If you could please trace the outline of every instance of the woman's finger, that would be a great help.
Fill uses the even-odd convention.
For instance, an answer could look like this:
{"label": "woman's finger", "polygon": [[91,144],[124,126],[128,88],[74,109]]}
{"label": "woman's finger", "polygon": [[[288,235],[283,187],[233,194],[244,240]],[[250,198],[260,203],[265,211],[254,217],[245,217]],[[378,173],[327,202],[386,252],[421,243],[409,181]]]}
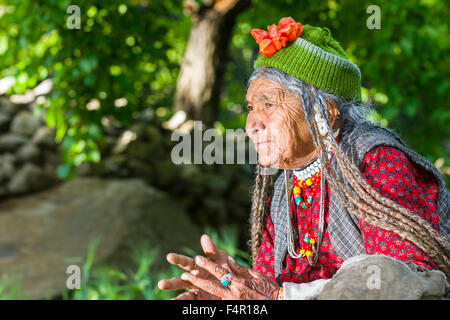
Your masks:
{"label": "woman's finger", "polygon": [[192,287],[190,283],[179,278],[173,278],[169,279],[159,280],[158,285],[159,289],[164,290],[179,290],[183,289],[190,288]]}
{"label": "woman's finger", "polygon": [[190,271],[194,270],[195,266],[195,263],[193,259],[187,256],[182,255],[174,253],[169,253],[166,257],[167,261],[172,264],[174,264],[180,267],[185,270]]}
{"label": "woman's finger", "polygon": [[204,234],[203,236],[202,234],[200,241],[202,248],[206,255],[218,263],[223,264],[221,263],[226,263],[226,261],[228,254],[224,251],[220,249],[217,248],[211,239],[208,235]]}
{"label": "woman's finger", "polygon": [[195,263],[200,267],[204,269],[209,272],[218,279],[220,280],[223,276],[229,273],[229,271],[213,261],[213,260],[200,256],[196,256],[194,259]]}
{"label": "woman's finger", "polygon": [[250,274],[249,269],[246,267],[236,262],[230,257],[228,257],[228,265],[230,268],[230,270],[239,276],[243,278],[248,278],[252,277],[252,274]]}
{"label": "woman's finger", "polygon": [[210,280],[201,278],[198,277],[189,273],[184,273],[181,275],[181,279],[188,281],[193,285],[198,288],[208,293],[221,298],[227,297],[229,294],[229,290],[215,281]]}

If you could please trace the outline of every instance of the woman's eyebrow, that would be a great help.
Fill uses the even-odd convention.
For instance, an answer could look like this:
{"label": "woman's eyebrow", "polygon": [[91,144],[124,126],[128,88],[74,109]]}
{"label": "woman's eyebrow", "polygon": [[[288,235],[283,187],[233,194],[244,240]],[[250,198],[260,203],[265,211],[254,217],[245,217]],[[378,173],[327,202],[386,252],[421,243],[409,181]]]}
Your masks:
{"label": "woman's eyebrow", "polygon": [[[266,93],[261,92],[252,101],[256,101],[267,100],[272,99],[265,94]],[[282,93],[282,91],[278,89],[274,89],[267,92],[271,93],[273,92],[276,95],[278,95]],[[247,98],[245,98],[246,105],[247,104],[252,100],[247,100]]]}

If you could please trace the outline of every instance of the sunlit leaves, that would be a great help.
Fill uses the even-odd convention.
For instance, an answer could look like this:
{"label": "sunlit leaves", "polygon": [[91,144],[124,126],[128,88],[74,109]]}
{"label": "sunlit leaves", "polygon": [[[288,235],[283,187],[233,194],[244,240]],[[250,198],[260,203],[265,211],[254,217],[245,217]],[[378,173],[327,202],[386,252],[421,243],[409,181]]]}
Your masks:
{"label": "sunlit leaves", "polygon": [[[124,1],[114,3],[97,0],[79,2],[82,29],[78,30],[69,30],[65,23],[68,16],[66,10],[71,1],[52,1],[40,3],[29,0],[19,0],[5,10],[0,21],[0,77],[13,75],[15,82],[9,93],[22,93],[49,77],[53,79],[54,86],[45,109],[47,124],[57,130],[57,136],[60,141],[69,137],[74,143],[64,145],[64,161],[70,164],[59,171],[65,176],[70,176],[66,171],[85,161],[99,161],[98,145],[102,140],[100,119],[109,114],[121,122],[127,123],[134,111],[146,108],[157,108],[158,104],[171,105],[178,71],[189,29],[189,20],[182,15],[182,7],[178,1],[150,2],[147,7],[133,1]],[[89,100],[101,98],[100,108],[94,113],[86,109]],[[126,98],[127,104],[119,112],[113,103],[119,98]],[[81,148],[77,141],[85,141],[85,146]],[[152,99],[145,99],[151,93]]]}

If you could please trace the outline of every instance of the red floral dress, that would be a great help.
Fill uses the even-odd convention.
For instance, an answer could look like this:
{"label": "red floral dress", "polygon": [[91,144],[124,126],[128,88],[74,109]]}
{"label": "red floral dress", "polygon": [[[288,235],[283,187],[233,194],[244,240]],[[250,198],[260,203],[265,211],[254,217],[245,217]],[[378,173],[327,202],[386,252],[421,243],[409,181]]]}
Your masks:
{"label": "red floral dress", "polygon": [[[396,148],[385,146],[380,146],[372,149],[365,155],[362,166],[362,175],[378,192],[412,211],[431,223],[432,227],[439,233],[439,217],[436,211],[436,201],[438,190],[438,184],[432,174],[414,165],[403,152]],[[331,278],[342,265],[343,260],[332,247],[328,233],[329,199],[330,189],[327,181],[325,187],[325,221],[323,238],[317,263],[314,267],[310,267],[307,258],[292,259],[288,253],[286,255],[278,283],[289,282],[301,283],[310,282],[314,280]],[[432,269],[438,269],[437,265],[419,248],[409,241],[402,238],[392,231],[388,231],[360,220],[360,227],[365,248],[367,254],[382,254],[390,256],[402,261],[412,261],[416,264]],[[275,281],[273,248],[274,232],[274,226],[269,214],[258,256],[255,262],[254,269],[262,272]],[[314,238],[317,239],[320,207],[320,193],[318,191],[311,206],[307,209],[299,208],[292,199],[291,206],[291,217],[292,225],[297,227],[297,231],[301,234],[301,226],[307,217],[312,217],[314,234]],[[299,251],[298,240],[295,244],[296,253]],[[306,192],[310,192],[311,185]]]}

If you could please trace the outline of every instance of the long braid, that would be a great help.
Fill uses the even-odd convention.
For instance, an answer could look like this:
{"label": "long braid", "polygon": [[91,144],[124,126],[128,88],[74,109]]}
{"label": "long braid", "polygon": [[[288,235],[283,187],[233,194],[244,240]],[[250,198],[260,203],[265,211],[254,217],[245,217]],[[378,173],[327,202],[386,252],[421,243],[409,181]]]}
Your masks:
{"label": "long braid", "polygon": [[261,182],[262,180],[260,164],[256,164],[256,170],[255,181],[253,189],[252,202],[250,220],[250,228],[251,238],[248,242],[249,246],[253,253],[253,244],[255,241],[255,237],[257,233],[256,231],[256,227],[259,223],[260,216],[258,212],[258,209],[261,197]]}
{"label": "long braid", "polygon": [[267,203],[269,197],[273,186],[273,175],[265,174],[264,170],[258,163],[256,170],[255,185],[253,193],[251,216],[251,247],[253,262],[255,262],[262,239],[262,235],[266,224],[269,209]]}

